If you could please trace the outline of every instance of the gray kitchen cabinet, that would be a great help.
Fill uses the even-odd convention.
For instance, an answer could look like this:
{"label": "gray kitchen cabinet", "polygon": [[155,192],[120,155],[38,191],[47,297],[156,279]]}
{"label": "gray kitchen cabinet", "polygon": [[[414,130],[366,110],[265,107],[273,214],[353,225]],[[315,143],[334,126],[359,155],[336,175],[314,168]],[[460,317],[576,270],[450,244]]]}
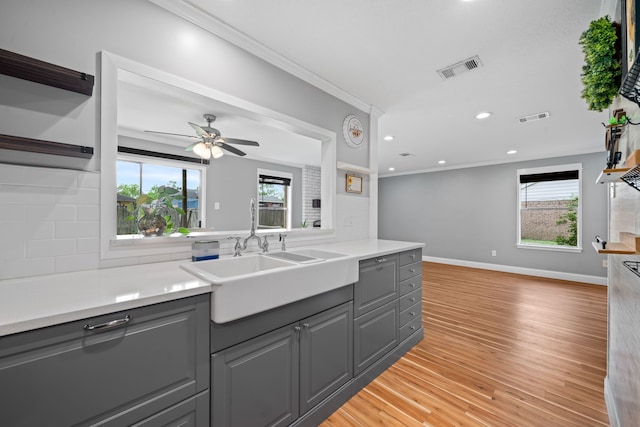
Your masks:
{"label": "gray kitchen cabinet", "polygon": [[391,254],[361,261],[359,267],[359,279],[354,288],[354,317],[358,317],[374,309],[382,306],[397,299],[398,291],[398,254]]}
{"label": "gray kitchen cabinet", "polygon": [[213,354],[211,360],[212,426],[283,426],[291,424],[301,415],[352,379],[352,303],[348,302],[272,331]]}
{"label": "gray kitchen cabinet", "polygon": [[398,344],[398,301],[396,300],[354,319],[354,374],[358,374],[386,354]]}
{"label": "gray kitchen cabinet", "polygon": [[147,426],[172,425],[208,425],[209,400],[197,396],[206,395],[209,384],[209,295],[201,295],[96,317],[2,337],[0,343],[0,424],[14,427],[25,426],[120,426],[137,424]]}
{"label": "gray kitchen cabinet", "polygon": [[422,328],[422,262],[421,264],[422,253],[421,249],[413,249],[415,250],[406,251],[399,254],[399,308],[400,314],[399,319],[399,341],[401,342],[409,337],[415,332]]}

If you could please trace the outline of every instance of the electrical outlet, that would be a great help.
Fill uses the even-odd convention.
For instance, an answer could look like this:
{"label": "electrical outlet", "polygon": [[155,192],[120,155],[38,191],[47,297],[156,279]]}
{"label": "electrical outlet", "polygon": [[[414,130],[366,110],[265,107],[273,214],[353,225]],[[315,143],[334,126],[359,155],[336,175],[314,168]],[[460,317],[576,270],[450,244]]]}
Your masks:
{"label": "electrical outlet", "polygon": [[496,250],[492,250],[491,253],[491,254],[493,257],[497,256],[497,252]]}
{"label": "electrical outlet", "polygon": [[214,202],[214,210],[219,210],[220,208],[220,203],[218,202]]}
{"label": "electrical outlet", "polygon": [[603,259],[602,261],[602,265],[604,268],[608,268],[608,259]]}

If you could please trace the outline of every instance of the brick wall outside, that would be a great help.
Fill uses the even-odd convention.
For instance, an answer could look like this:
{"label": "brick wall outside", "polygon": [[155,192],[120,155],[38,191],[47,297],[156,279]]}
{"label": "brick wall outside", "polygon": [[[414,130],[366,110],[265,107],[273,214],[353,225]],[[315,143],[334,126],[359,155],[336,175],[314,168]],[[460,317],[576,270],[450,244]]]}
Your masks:
{"label": "brick wall outside", "polygon": [[549,240],[555,240],[556,236],[561,235],[568,237],[569,233],[569,224],[556,225],[556,221],[560,219],[562,215],[567,213],[567,209],[556,209],[559,208],[566,208],[569,202],[568,200],[538,201],[522,203],[521,216],[521,239]]}

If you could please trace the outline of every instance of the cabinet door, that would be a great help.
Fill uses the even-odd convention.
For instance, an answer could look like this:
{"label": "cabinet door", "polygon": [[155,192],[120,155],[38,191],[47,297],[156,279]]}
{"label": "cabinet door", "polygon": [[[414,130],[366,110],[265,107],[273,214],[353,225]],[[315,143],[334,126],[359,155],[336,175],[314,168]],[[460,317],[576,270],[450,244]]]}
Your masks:
{"label": "cabinet door", "polygon": [[211,361],[212,371],[211,383],[212,405],[211,419],[214,426],[237,427],[286,426],[298,418],[298,388],[299,344],[296,324],[281,328],[214,354]]}
{"label": "cabinet door", "polygon": [[358,374],[388,352],[398,344],[398,300],[378,308],[354,320],[354,375]]}
{"label": "cabinet door", "polygon": [[396,299],[397,298],[398,282],[398,254],[393,254],[362,261],[360,263],[359,279],[354,288],[354,316],[357,317],[372,310]]}
{"label": "cabinet door", "polygon": [[[208,295],[203,295],[64,324],[4,337],[0,341],[0,424],[14,427],[23,426],[120,426],[132,424],[161,411],[208,388],[209,376],[208,332],[209,316]],[[85,325],[112,325],[90,331]]]}
{"label": "cabinet door", "polygon": [[351,379],[353,375],[352,334],[353,327],[352,304],[347,303],[316,315],[300,322],[302,327],[300,339],[300,413],[303,414]]}

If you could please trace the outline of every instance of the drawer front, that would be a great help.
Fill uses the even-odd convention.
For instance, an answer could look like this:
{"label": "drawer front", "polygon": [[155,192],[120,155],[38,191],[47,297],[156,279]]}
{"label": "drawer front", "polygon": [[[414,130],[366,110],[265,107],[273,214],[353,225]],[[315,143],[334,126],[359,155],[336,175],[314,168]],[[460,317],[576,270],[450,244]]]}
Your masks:
{"label": "drawer front", "polygon": [[[55,420],[58,425],[92,425],[100,421],[102,426],[119,426],[132,424],[207,389],[209,376],[208,349],[209,300],[207,294],[120,312],[23,333],[3,338],[3,344],[0,348],[0,384],[13,384],[12,388],[0,386],[0,418],[7,426],[45,426]],[[117,327],[89,330],[85,325],[97,326],[114,321],[122,321]]]}
{"label": "drawer front", "polygon": [[412,306],[417,303],[421,303],[421,299],[422,295],[421,289],[418,289],[399,298],[400,310],[401,312]]}
{"label": "drawer front", "polygon": [[399,262],[401,266],[421,261],[422,255],[422,248],[412,250],[399,253]]}
{"label": "drawer front", "polygon": [[421,318],[422,306],[421,302],[419,302],[405,310],[400,313],[400,319],[399,323],[400,327],[404,326],[409,322],[417,318]]}
{"label": "drawer front", "polygon": [[399,338],[400,342],[406,339],[421,328],[421,318],[416,318],[400,328],[399,334]]}
{"label": "drawer front", "polygon": [[360,262],[359,279],[354,286],[354,318],[397,299],[398,295],[397,267],[398,261],[398,254],[393,254],[362,261]]}
{"label": "drawer front", "polygon": [[201,427],[210,425],[209,412],[209,391],[208,390],[197,395],[169,408],[142,421],[131,426],[132,427],[157,427],[161,426],[182,427]]}
{"label": "drawer front", "polygon": [[399,288],[399,292],[400,296],[401,296],[421,288],[422,284],[422,274],[410,278],[400,282]]}
{"label": "drawer front", "polygon": [[395,301],[374,310],[354,320],[354,375],[358,374],[386,354],[398,344],[398,303]]}
{"label": "drawer front", "polygon": [[420,262],[409,264],[399,267],[399,280],[402,281],[420,274],[422,273],[422,266]]}

